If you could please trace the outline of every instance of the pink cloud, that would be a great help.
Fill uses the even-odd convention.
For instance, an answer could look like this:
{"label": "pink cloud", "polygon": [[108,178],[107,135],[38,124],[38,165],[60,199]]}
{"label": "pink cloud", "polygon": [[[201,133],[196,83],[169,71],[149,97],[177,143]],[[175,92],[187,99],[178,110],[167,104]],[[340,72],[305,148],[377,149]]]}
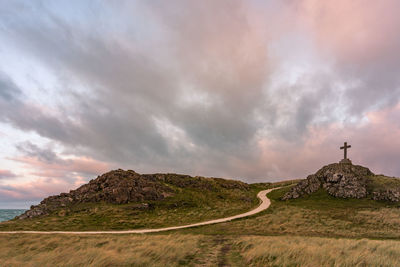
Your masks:
{"label": "pink cloud", "polygon": [[[19,162],[29,171],[29,181],[16,181],[12,183],[4,184],[0,186],[0,199],[9,201],[12,200],[40,200],[50,195],[54,195],[63,192],[67,192],[78,187],[98,175],[110,170],[110,164],[92,159],[87,157],[77,157],[66,159],[59,158],[57,161],[51,162],[42,161],[36,157],[25,156],[12,159]],[[9,173],[6,171],[0,171],[0,175]]]}
{"label": "pink cloud", "polygon": [[1,170],[0,168],[0,179],[6,178],[10,178],[15,177],[17,176],[12,172],[8,170]]}
{"label": "pink cloud", "polygon": [[398,29],[400,25],[400,18],[397,13],[400,8],[400,2],[394,0],[366,2],[362,0],[349,1],[345,0],[328,0],[324,1],[312,0],[304,0],[300,2],[296,2],[296,5],[300,21],[308,25],[318,41],[325,48],[329,49],[339,56],[341,60],[362,62],[380,60],[382,56],[386,57],[390,55],[392,51],[396,51],[400,42],[398,35]]}
{"label": "pink cloud", "polygon": [[70,159],[61,159],[57,161],[53,162],[49,162],[43,161],[37,158],[28,156],[23,156],[21,157],[13,158],[13,160],[20,162],[30,169],[34,169],[35,171],[31,173],[39,176],[52,177],[57,177],[64,176],[68,173],[82,173],[95,175],[95,174],[99,175],[109,170],[111,165],[105,162],[98,161],[88,157],[77,157]]}
{"label": "pink cloud", "polygon": [[58,178],[40,178],[27,182],[17,183],[10,185],[0,187],[0,199],[15,200],[37,200],[45,198],[47,196],[69,191],[73,187],[74,183],[64,179]]}
{"label": "pink cloud", "polygon": [[370,168],[374,172],[389,175],[395,175],[400,173],[400,167],[398,163],[400,156],[400,124],[398,123],[400,115],[400,104],[394,107],[367,113],[368,122],[362,125],[342,125],[335,123],[323,126],[316,126],[310,127],[309,132],[307,136],[302,144],[295,144],[279,139],[273,140],[262,138],[258,141],[258,146],[261,151],[261,156],[256,168],[262,169],[264,167],[269,177],[276,177],[276,180],[294,178],[303,178],[307,175],[313,173],[324,165],[339,161],[343,156],[342,151],[338,148],[346,140],[353,146],[349,151],[349,156],[352,160],[354,164],[362,165]]}

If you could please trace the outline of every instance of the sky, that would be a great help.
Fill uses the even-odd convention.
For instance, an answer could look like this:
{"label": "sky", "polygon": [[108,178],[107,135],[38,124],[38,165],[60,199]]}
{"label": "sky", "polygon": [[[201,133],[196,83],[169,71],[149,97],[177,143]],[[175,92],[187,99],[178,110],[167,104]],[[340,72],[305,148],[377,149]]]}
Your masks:
{"label": "sky", "polygon": [[0,208],[25,208],[38,203],[45,197],[69,191],[112,169],[131,169],[141,173],[171,172],[185,174],[236,179],[248,182],[264,182],[303,178],[325,165],[338,161],[344,156],[339,147],[346,141],[353,147],[347,152],[353,163],[369,167],[374,173],[400,177],[400,32],[400,1],[328,0],[202,0],[62,1],[0,0]]}

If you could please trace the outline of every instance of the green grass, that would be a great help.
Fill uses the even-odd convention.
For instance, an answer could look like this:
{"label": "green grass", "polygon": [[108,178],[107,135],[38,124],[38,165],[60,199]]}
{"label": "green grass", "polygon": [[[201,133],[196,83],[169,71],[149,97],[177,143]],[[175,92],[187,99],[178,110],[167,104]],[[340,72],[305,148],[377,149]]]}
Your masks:
{"label": "green grass", "polygon": [[400,186],[400,179],[398,178],[385,176],[383,175],[375,175],[367,178],[368,183],[367,184],[368,191],[376,191],[389,189],[394,188],[399,188]]}
{"label": "green grass", "polygon": [[55,230],[120,230],[129,229],[152,228],[181,225],[230,216],[250,210],[258,205],[259,201],[256,196],[257,192],[266,188],[268,184],[251,185],[248,189],[232,189],[215,186],[209,190],[202,188],[185,188],[173,187],[178,192],[173,196],[160,201],[146,201],[150,208],[146,209],[137,209],[137,203],[122,204],[122,205],[103,203],[86,203],[73,206],[68,208],[67,211],[63,210],[55,212],[48,216],[22,220],[14,220],[7,222],[0,223],[0,231],[11,230],[44,230],[48,231]]}
{"label": "green grass", "polygon": [[296,199],[285,201],[279,200],[290,189],[290,185],[298,181],[294,181],[271,184],[252,184],[248,190],[238,189],[229,189],[207,190],[192,188],[181,189],[180,193],[163,201],[147,202],[155,208],[147,210],[136,210],[131,207],[136,204],[112,205],[103,203],[78,205],[66,216],[53,215],[35,219],[19,221],[13,221],[0,224],[0,230],[114,230],[152,228],[181,225],[234,215],[250,210],[258,205],[257,192],[268,187],[287,186],[273,191],[268,195],[272,202],[271,207],[265,211],[250,217],[220,224],[199,227],[191,229],[179,230],[180,233],[219,235],[288,235],[334,237],[366,238],[381,239],[400,239],[400,204],[368,199],[341,199],[330,196],[322,189],[311,195]]}
{"label": "green grass", "polygon": [[279,200],[291,187],[287,187],[270,192],[268,196],[271,200],[272,204],[268,210],[248,218],[226,223],[201,227],[201,228],[181,230],[187,233],[209,234],[214,235],[222,234],[227,235],[285,235],[308,236],[337,237],[363,238],[386,239],[400,239],[400,204],[366,199],[341,199],[330,196],[325,191],[321,190],[307,197],[285,201]]}
{"label": "green grass", "polygon": [[332,210],[337,209],[353,209],[355,210],[367,208],[395,207],[400,207],[400,203],[387,202],[379,201],[375,201],[371,199],[366,198],[360,199],[346,198],[348,199],[334,197],[328,194],[324,189],[320,189],[316,192],[310,195],[307,195],[300,198],[294,199],[287,201],[281,201],[280,198],[291,188],[284,188],[282,189],[273,191],[268,195],[275,203],[280,204],[284,203],[290,206],[293,206],[301,208],[313,209],[322,210],[328,208]]}

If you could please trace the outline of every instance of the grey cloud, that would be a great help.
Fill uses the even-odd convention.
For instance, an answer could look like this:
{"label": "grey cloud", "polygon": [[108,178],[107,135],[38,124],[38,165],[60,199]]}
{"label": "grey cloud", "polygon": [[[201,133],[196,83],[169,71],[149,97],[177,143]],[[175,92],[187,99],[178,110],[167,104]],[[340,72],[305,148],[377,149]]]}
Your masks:
{"label": "grey cloud", "polygon": [[[168,62],[154,62],[150,54],[136,54],[121,47],[116,43],[110,46],[102,36],[87,36],[83,33],[69,40],[70,25],[60,22],[55,25],[18,25],[19,34],[14,38],[56,70],[61,67],[73,75],[79,77],[82,83],[96,85],[96,102],[85,99],[76,99],[79,110],[70,111],[79,121],[81,127],[74,127],[73,123],[43,114],[38,115],[32,120],[27,121],[20,118],[20,114],[11,117],[11,121],[21,128],[34,130],[42,135],[59,141],[88,147],[91,153],[97,156],[124,162],[158,160],[172,156],[187,155],[184,151],[177,151],[178,155],[168,155],[167,142],[155,127],[153,118],[167,117],[173,124],[183,129],[192,141],[200,146],[206,146],[210,149],[220,149],[235,153],[234,147],[239,145],[243,148],[256,130],[251,121],[252,106],[259,100],[258,93],[244,95],[254,100],[244,102],[242,94],[244,85],[236,82],[245,82],[249,79],[245,76],[243,81],[235,80],[236,70],[228,77],[220,82],[214,76],[225,69],[202,73],[202,77],[194,77],[190,79],[215,79],[208,84],[204,84],[197,80],[189,82],[199,82],[197,86],[212,92],[214,88],[220,91],[216,97],[226,97],[220,105],[202,111],[195,107],[181,108],[175,104],[181,81],[173,67],[169,69]],[[189,62],[185,62],[184,67],[198,68],[195,61],[200,59],[196,56]],[[223,63],[223,58],[219,61],[206,63],[211,67],[213,63]],[[239,49],[240,45],[232,44],[232,49]],[[177,44],[181,46],[182,39],[178,39]],[[234,66],[232,61],[224,64]],[[261,84],[256,84],[259,88],[253,89],[259,91]],[[206,52],[205,47],[201,47],[202,51]],[[232,31],[230,38],[234,37]],[[251,79],[261,79],[256,77]]]}
{"label": "grey cloud", "polygon": [[[10,7],[1,21],[0,34],[24,54],[39,61],[62,80],[69,80],[88,88],[90,92],[78,93],[67,88],[60,93],[73,100],[73,104],[58,107],[65,116],[42,111],[14,93],[16,89],[10,82],[0,83],[0,88],[8,88],[0,92],[0,118],[23,130],[36,132],[42,136],[64,145],[68,153],[87,155],[100,160],[111,162],[145,171],[173,170],[196,174],[259,177],[265,173],[265,168],[243,172],[229,160],[233,159],[250,165],[260,156],[256,138],[261,133],[272,139],[283,139],[295,143],[301,143],[307,134],[308,126],[320,123],[319,119],[324,118],[323,123],[336,121],[337,105],[346,107],[349,115],[361,115],[372,106],[398,97],[397,81],[392,72],[380,77],[374,73],[359,75],[369,87],[350,88],[346,93],[349,102],[339,104],[330,76],[317,73],[304,82],[271,93],[268,88],[274,63],[268,55],[269,31],[257,31],[244,1],[149,1],[139,3],[126,3],[124,11],[114,4],[108,11],[112,15],[95,17],[87,11],[88,28],[75,21],[63,18],[62,12],[37,5],[19,12]],[[20,151],[48,162],[57,160],[56,154],[28,143],[19,147]],[[156,120],[167,122],[181,135],[165,137],[164,129],[158,126]],[[183,106],[180,99],[185,93],[196,99],[196,92],[206,97]],[[107,1],[93,7],[96,13],[108,7]],[[375,92],[376,88],[387,88],[384,95]],[[149,15],[134,21],[142,11]],[[115,23],[103,23],[112,17]],[[281,107],[281,103],[289,105],[288,109]],[[344,80],[353,78],[349,73]],[[174,147],[173,142],[183,144]]]}
{"label": "grey cloud", "polygon": [[0,103],[1,105],[5,105],[5,103],[13,103],[17,102],[21,94],[20,90],[15,84],[5,73],[1,72],[0,73]]}
{"label": "grey cloud", "polygon": [[37,158],[39,160],[46,163],[59,163],[61,160],[53,150],[49,148],[41,148],[34,144],[28,141],[23,143],[17,144],[16,148],[22,153],[26,156],[31,157]]}
{"label": "grey cloud", "polygon": [[64,120],[50,114],[45,114],[39,107],[26,103],[17,97],[9,100],[0,99],[0,120],[10,123],[20,129],[29,131],[34,130],[39,134],[46,137],[57,140],[63,140],[65,143],[70,144],[77,127],[75,124],[68,120]]}
{"label": "grey cloud", "polygon": [[74,130],[73,130],[76,126],[68,120],[63,120],[51,114],[47,114],[38,107],[24,101],[25,97],[23,93],[11,79],[5,73],[0,73],[0,120],[11,123],[21,129],[26,130],[35,130],[41,135],[51,138],[58,139],[62,139],[68,143],[71,139],[71,135]]}

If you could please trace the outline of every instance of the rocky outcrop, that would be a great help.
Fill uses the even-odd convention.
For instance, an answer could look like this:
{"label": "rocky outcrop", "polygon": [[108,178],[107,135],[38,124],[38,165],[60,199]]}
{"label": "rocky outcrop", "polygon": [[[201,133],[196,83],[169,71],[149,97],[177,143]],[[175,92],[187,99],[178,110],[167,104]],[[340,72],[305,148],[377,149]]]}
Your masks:
{"label": "rocky outcrop", "polygon": [[131,170],[127,171],[121,170],[114,170],[100,176],[75,190],[46,198],[37,205],[33,207],[17,218],[21,219],[30,218],[49,214],[54,211],[67,207],[74,204],[90,202],[103,202],[119,204],[149,200],[160,200],[166,197],[173,195],[173,190],[156,179],[156,177],[148,176],[145,177]]}
{"label": "rocky outcrop", "polygon": [[325,189],[330,195],[341,198],[363,198],[367,196],[367,183],[370,176],[374,175],[368,168],[356,165],[339,163],[335,163],[323,167],[314,174],[308,176],[307,179],[301,181],[282,197],[283,200],[297,198],[315,192],[321,188]]}
{"label": "rocky outcrop", "polygon": [[[240,181],[228,180],[217,178],[192,177],[187,175],[171,174],[139,174],[131,170],[126,171],[119,169],[104,174],[75,190],[46,198],[38,205],[32,206],[29,210],[16,218],[23,219],[48,215],[55,212],[60,216],[65,216],[66,212],[70,206],[81,203],[98,202],[103,202],[117,204],[122,204],[134,202],[144,202],[154,200],[161,200],[167,197],[174,195],[176,188],[189,188],[195,190],[201,190],[218,191],[222,189],[232,189],[249,190],[249,185]],[[151,209],[153,205],[146,203],[142,203],[131,206],[135,209]]]}
{"label": "rocky outcrop", "polygon": [[372,199],[377,200],[385,201],[398,202],[400,201],[400,187],[397,188],[385,189],[378,190],[374,192],[372,192]]}
{"label": "rocky outcrop", "polygon": [[314,174],[308,176],[307,179],[301,181],[282,197],[283,200],[294,199],[302,196],[311,194],[322,188],[326,190],[328,194],[340,198],[370,198],[374,200],[384,201],[399,202],[400,200],[400,178],[388,177],[381,175],[375,175],[367,168],[362,166],[354,165],[348,162],[344,163],[336,163],[325,166],[319,170]]}

